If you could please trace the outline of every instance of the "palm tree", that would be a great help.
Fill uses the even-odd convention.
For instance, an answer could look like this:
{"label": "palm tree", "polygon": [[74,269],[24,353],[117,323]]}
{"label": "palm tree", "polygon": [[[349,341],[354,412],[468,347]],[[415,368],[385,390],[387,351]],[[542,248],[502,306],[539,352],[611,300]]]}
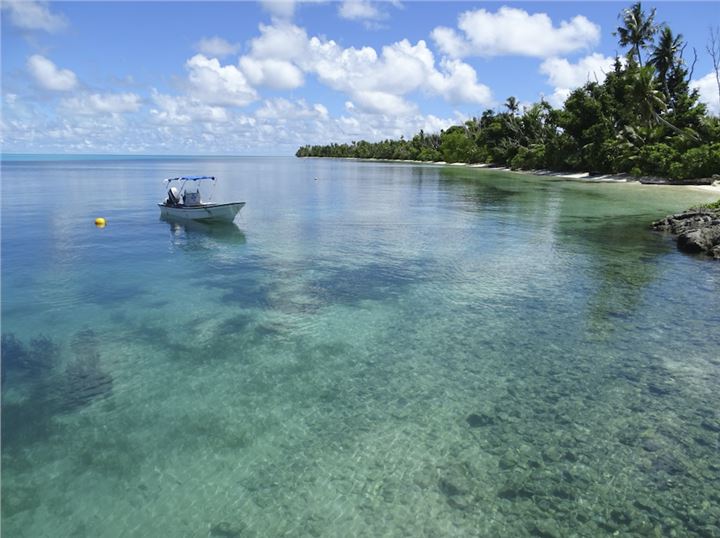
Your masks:
{"label": "palm tree", "polygon": [[669,27],[664,26],[662,30],[658,44],[654,49],[648,63],[656,69],[658,77],[662,84],[664,93],[666,100],[670,100],[670,92],[668,84],[668,74],[673,67],[682,62],[682,60],[679,56],[681,52],[683,43],[681,33],[674,37],[672,31]]}
{"label": "palm tree", "polygon": [[652,9],[648,17],[645,14],[639,1],[623,11],[621,15],[623,26],[619,26],[614,34],[619,36],[619,44],[624,47],[630,46],[629,58],[637,57],[639,65],[643,66],[640,51],[641,48],[645,48],[652,42],[654,34],[657,32],[657,27],[654,23],[655,13],[655,8]]}
{"label": "palm tree", "polygon": [[657,84],[654,75],[654,70],[652,66],[646,66],[638,68],[634,78],[631,93],[633,102],[637,104],[640,118],[646,122],[648,129],[651,129],[654,124],[661,124],[678,134],[684,136],[689,136],[697,141],[701,140],[697,133],[688,128],[683,130],[670,123],[659,113],[667,110],[667,105],[662,92],[657,89]]}
{"label": "palm tree", "polygon": [[649,66],[638,68],[633,81],[631,92],[633,102],[638,106],[638,111],[642,119],[650,126],[654,123],[658,122],[659,115],[658,110],[666,110],[666,104],[662,92],[657,89],[654,74],[654,69]]}
{"label": "palm tree", "polygon": [[504,105],[513,116],[515,116],[519,109],[519,104],[517,100],[514,96],[509,96],[511,97],[508,97]]}

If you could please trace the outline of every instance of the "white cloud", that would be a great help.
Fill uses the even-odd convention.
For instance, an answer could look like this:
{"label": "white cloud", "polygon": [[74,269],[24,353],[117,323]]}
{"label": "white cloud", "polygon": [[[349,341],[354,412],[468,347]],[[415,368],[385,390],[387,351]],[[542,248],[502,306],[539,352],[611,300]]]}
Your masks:
{"label": "white cloud", "polygon": [[329,114],[328,110],[324,105],[320,104],[316,104],[312,107],[321,118],[328,118]]}
{"label": "white cloud", "polygon": [[[478,82],[475,70],[461,60],[436,57],[423,40],[414,43],[404,40],[381,47],[345,47],[327,38],[308,36],[305,30],[284,20],[273,18],[273,24],[261,26],[259,35],[249,43],[248,53],[236,63],[225,64],[220,56],[235,46],[219,38],[206,39],[196,44],[208,53],[196,55],[186,61],[187,77],[181,95],[167,95],[152,89],[146,103],[135,93],[107,93],[76,90],[80,83],[72,72],[57,68],[52,62],[40,56],[45,81],[56,79],[55,86],[73,87],[77,93],[62,100],[56,110],[18,98],[14,106],[8,106],[14,98],[5,94],[6,115],[2,135],[9,148],[31,148],[35,151],[92,151],[230,153],[293,153],[299,145],[310,143],[346,142],[359,139],[377,140],[413,135],[419,130],[436,131],[457,122],[459,118],[445,118],[423,114],[412,100],[419,93],[440,96],[452,103],[483,103],[490,99],[490,89]],[[348,105],[335,117],[323,104],[285,98],[268,99],[260,102],[255,113],[236,109],[259,99],[258,86],[286,89],[298,88],[311,76],[319,83],[344,94]]]}
{"label": "white cloud", "polygon": [[[269,79],[264,66],[273,59],[276,76],[275,87],[293,88],[302,84],[301,72],[314,74],[322,84],[348,95],[355,105],[371,113],[405,115],[415,111],[415,106],[405,99],[408,94],[418,91],[441,96],[452,103],[489,104],[491,97],[489,88],[479,83],[474,68],[458,60],[443,60],[438,67],[433,54],[422,39],[413,45],[407,39],[383,47],[379,53],[372,47],[344,48],[334,41],[308,36],[303,28],[284,22],[271,25],[260,25],[261,35],[251,42],[250,53],[240,59],[240,65],[249,80],[254,84],[267,84]],[[291,70],[294,65],[298,71]]]}
{"label": "white cloud", "polygon": [[184,125],[189,124],[195,121],[211,123],[223,123],[228,121],[229,119],[226,109],[222,107],[206,105],[197,100],[180,96],[173,96],[162,94],[153,89],[152,98],[156,106],[150,109],[151,118],[158,123],[168,125]]}
{"label": "white cloud", "polygon": [[536,57],[547,57],[571,52],[591,47],[599,43],[600,27],[581,15],[576,16],[569,21],[561,21],[558,27],[554,26],[549,16],[544,13],[530,14],[524,10],[503,6],[495,13],[482,9],[461,13],[458,22],[458,27],[462,34],[453,29],[445,27],[438,27],[433,30],[432,36],[441,51],[453,57],[478,56],[517,55]]}
{"label": "white cloud", "polygon": [[383,47],[380,55],[371,47],[341,49],[334,41],[324,42],[314,37],[309,42],[309,53],[303,58],[310,60],[303,67],[316,73],[320,81],[334,89],[347,93],[355,104],[369,110],[390,115],[394,107],[398,115],[404,115],[415,108],[403,100],[403,96],[415,91],[439,95],[452,103],[488,104],[491,97],[489,88],[477,82],[476,72],[472,67],[458,60],[440,62],[440,69],[436,66],[433,54],[422,39],[415,46],[405,40]]}
{"label": "white cloud", "polygon": [[35,54],[29,58],[27,64],[28,69],[39,85],[46,89],[56,91],[68,91],[74,89],[77,85],[77,77],[73,72],[67,69],[60,69],[50,60],[40,55]]}
{"label": "white cloud", "polygon": [[472,55],[473,53],[471,44],[457,34],[456,30],[446,27],[437,27],[431,32],[431,36],[440,50],[451,57],[455,58],[459,58]]}
{"label": "white cloud", "polygon": [[139,96],[133,93],[111,94],[96,94],[85,94],[70,98],[64,99],[61,104],[63,108],[75,114],[85,115],[108,114],[118,114],[138,111],[141,105],[141,101]]}
{"label": "white cloud", "polygon": [[30,0],[4,0],[1,7],[9,12],[11,21],[16,27],[27,30],[43,30],[49,32],[55,32],[64,29],[67,25],[66,19],[61,15],[55,14],[50,11],[48,6],[48,2],[38,2]]}
{"label": "white cloud", "polygon": [[289,20],[294,16],[296,6],[308,3],[322,3],[328,0],[260,0],[260,3],[264,9],[270,13],[274,21]]}
{"label": "white cloud", "polygon": [[256,111],[255,116],[262,119],[272,119],[284,121],[305,118],[312,118],[324,120],[328,119],[328,112],[327,108],[320,104],[309,106],[303,99],[299,100],[294,103],[284,98],[277,98],[266,100],[261,108]]}
{"label": "white cloud", "polygon": [[388,92],[368,90],[354,91],[353,97],[356,101],[365,111],[387,115],[391,115],[404,116],[416,111],[417,107],[414,104],[410,103],[401,97]]}
{"label": "white cloud", "polygon": [[304,99],[293,101],[282,98],[273,98],[265,101],[261,107],[255,112],[254,117],[256,127],[254,136],[258,144],[267,147],[281,148],[288,153],[293,153],[301,145],[307,143],[307,139],[311,138],[317,143],[321,140],[329,140],[338,135],[337,120],[330,117],[326,108],[320,104],[309,105]]}
{"label": "white cloud", "polygon": [[598,53],[594,53],[581,59],[575,64],[570,63],[567,59],[554,57],[546,59],[540,66],[540,72],[548,76],[548,84],[554,86],[554,92],[548,99],[551,105],[558,107],[562,105],[573,89],[581,86],[588,82],[603,82],[608,72],[612,71],[615,58],[611,57],[606,57]]}
{"label": "white cloud", "polygon": [[204,55],[216,57],[222,57],[237,53],[241,49],[241,45],[237,43],[231,43],[219,37],[215,36],[215,37],[201,39],[196,45],[197,50]]}
{"label": "white cloud", "polygon": [[306,51],[308,44],[308,38],[304,29],[289,23],[283,22],[276,22],[274,25],[268,25],[260,24],[259,28],[261,35],[251,41],[251,48],[250,55],[254,58],[269,58],[281,60],[292,60],[301,58]]}
{"label": "white cloud", "polygon": [[343,0],[338,9],[338,13],[341,18],[352,20],[378,20],[386,17],[384,13],[383,13],[374,5],[368,0]]}
{"label": "white cloud", "polygon": [[201,54],[197,54],[186,62],[186,67],[189,72],[190,91],[193,97],[206,104],[222,106],[226,105],[237,106],[245,106],[257,99],[257,93],[248,83],[247,79],[239,69],[232,65],[222,66],[216,58],[210,59]]}
{"label": "white cloud", "polygon": [[576,64],[571,64],[567,59],[559,58],[550,58],[544,61],[540,67],[540,72],[548,76],[548,83],[556,87],[565,88],[575,88],[594,81],[601,82],[605,79],[607,73],[612,70],[615,59],[612,57],[606,57],[598,53],[594,53],[581,59]]}
{"label": "white cloud", "polygon": [[275,17],[286,19],[292,18],[294,14],[295,4],[295,0],[261,0],[262,7],[269,12]]}
{"label": "white cloud", "polygon": [[710,113],[716,116],[720,116],[720,97],[717,83],[714,72],[711,72],[698,80],[693,80],[690,84],[691,88],[699,90],[700,100],[705,103]]}
{"label": "white cloud", "polygon": [[304,81],[302,71],[289,61],[269,58],[267,59],[257,59],[247,56],[240,58],[240,66],[243,72],[251,84],[255,86],[266,86],[277,89],[293,89],[303,85]]}
{"label": "white cloud", "polygon": [[298,147],[305,144],[325,144],[332,141],[345,142],[362,139],[376,141],[388,138],[410,137],[422,129],[428,132],[435,132],[457,122],[463,118],[444,118],[413,112],[405,116],[368,113],[359,108],[346,110],[338,117],[332,117],[323,104],[277,98],[264,101],[253,115],[243,114],[236,110],[209,106],[191,97],[164,95],[152,90],[149,111],[150,122],[144,117],[118,114],[88,114],[87,108],[97,108],[98,99],[87,96],[64,104],[60,114],[50,114],[46,107],[29,105],[29,109],[22,112],[6,107],[2,127],[3,147],[8,151],[71,152],[158,153],[257,154],[293,154]]}
{"label": "white cloud", "polygon": [[470,103],[482,105],[488,105],[492,100],[492,94],[489,87],[478,82],[475,70],[469,65],[459,60],[442,59],[441,64],[444,74],[434,71],[429,77],[428,82],[435,91],[451,103]]}
{"label": "white cloud", "polygon": [[342,116],[333,122],[327,133],[320,133],[326,137],[311,142],[301,141],[300,144],[315,143],[327,144],[331,140],[340,143],[363,139],[370,141],[377,141],[389,138],[397,139],[402,136],[409,138],[416,134],[422,129],[427,133],[436,132],[458,123],[458,118],[439,118],[433,115],[424,115],[420,113],[415,113],[404,116],[369,114],[357,109],[349,110],[349,115]]}
{"label": "white cloud", "polygon": [[437,133],[453,125],[462,124],[467,118],[456,119],[450,118],[439,118],[433,115],[429,115],[419,119],[416,129],[411,133],[413,136],[418,133],[421,129],[426,133]]}
{"label": "white cloud", "polygon": [[[260,148],[268,147],[272,150],[293,153],[299,146],[307,144],[326,144],[331,141],[341,143],[362,139],[376,141],[388,138],[410,137],[422,129],[428,132],[436,132],[457,122],[458,118],[452,119],[420,114],[415,110],[404,116],[369,113],[349,105],[345,114],[338,117],[331,117],[325,107],[319,104],[312,105],[303,100],[292,101],[286,99],[278,98],[265,101],[255,114],[253,129],[248,132],[249,138],[236,142],[240,146],[249,142]],[[232,137],[246,130],[244,126],[231,123],[222,125],[231,128],[226,137]]]}
{"label": "white cloud", "polygon": [[556,88],[551,95],[546,97],[547,102],[551,104],[553,107],[560,108],[562,107],[572,91],[571,89],[567,88]]}
{"label": "white cloud", "polygon": [[338,8],[338,16],[344,19],[361,22],[367,30],[378,30],[386,27],[379,22],[389,18],[388,12],[380,7],[390,5],[398,9],[403,9],[402,3],[398,0],[370,1],[372,0],[342,0]]}

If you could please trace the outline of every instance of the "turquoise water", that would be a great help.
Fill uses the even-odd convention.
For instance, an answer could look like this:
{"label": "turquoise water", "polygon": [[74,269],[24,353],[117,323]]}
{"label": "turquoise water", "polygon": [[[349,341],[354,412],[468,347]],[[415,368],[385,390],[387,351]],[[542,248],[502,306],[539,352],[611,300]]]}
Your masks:
{"label": "turquoise water", "polygon": [[[3,334],[2,527],[6,536],[215,536],[720,536],[720,263],[679,253],[670,239],[647,229],[652,220],[713,197],[685,188],[583,183],[456,167],[284,158],[121,158],[5,161],[2,165],[2,330]],[[233,226],[209,227],[161,221],[155,204],[162,196],[162,178],[184,174],[209,174],[221,177],[215,199],[248,201]],[[92,224],[98,215],[108,219],[104,230]]]}

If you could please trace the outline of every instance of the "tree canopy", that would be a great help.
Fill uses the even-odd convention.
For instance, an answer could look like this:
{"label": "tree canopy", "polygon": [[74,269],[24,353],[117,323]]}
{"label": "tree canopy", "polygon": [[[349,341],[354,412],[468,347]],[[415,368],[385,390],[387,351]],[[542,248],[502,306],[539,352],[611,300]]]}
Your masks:
{"label": "tree canopy", "polygon": [[[720,173],[720,119],[709,115],[704,104],[699,102],[697,90],[691,90],[688,70],[683,57],[684,43],[682,35],[673,33],[669,27],[655,25],[655,9],[646,15],[639,2],[620,13],[622,24],[616,32],[620,46],[630,48],[626,58],[617,57],[612,71],[607,74],[603,82],[589,82],[570,93],[562,108],[556,109],[544,100],[520,110],[517,98],[509,97],[504,104],[504,111],[487,110],[481,115],[436,134],[419,133],[410,139],[308,146],[298,148],[296,156],[344,157],[480,163],[486,163],[520,169],[545,169],[607,173],[628,173],[638,176],[658,176],[679,179],[707,177]],[[641,50],[649,51],[643,66]],[[658,43],[654,38],[659,33]]]}

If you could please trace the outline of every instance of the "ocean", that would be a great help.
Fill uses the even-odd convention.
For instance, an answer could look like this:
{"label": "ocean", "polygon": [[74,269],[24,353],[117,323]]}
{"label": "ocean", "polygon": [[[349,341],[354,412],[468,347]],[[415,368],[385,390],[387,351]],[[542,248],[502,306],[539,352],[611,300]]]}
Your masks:
{"label": "ocean", "polygon": [[[671,238],[649,230],[651,221],[714,197],[688,188],[581,182],[464,167],[276,157],[3,156],[2,169],[2,531],[13,537],[479,536],[720,536],[720,263],[678,252]],[[247,201],[233,225],[217,226],[160,220],[157,204],[163,197],[163,178],[193,174],[218,176],[214,201]]]}

